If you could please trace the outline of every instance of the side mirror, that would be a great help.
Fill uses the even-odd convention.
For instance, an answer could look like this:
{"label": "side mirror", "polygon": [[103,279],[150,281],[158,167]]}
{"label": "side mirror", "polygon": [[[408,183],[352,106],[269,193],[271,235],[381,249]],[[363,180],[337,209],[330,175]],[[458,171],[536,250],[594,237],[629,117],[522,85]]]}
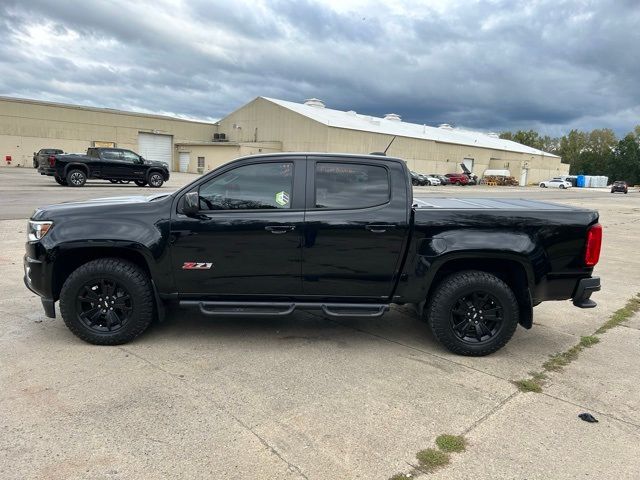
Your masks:
{"label": "side mirror", "polygon": [[182,213],[188,216],[193,216],[197,214],[199,210],[199,194],[196,190],[195,192],[190,192],[185,195],[182,208]]}

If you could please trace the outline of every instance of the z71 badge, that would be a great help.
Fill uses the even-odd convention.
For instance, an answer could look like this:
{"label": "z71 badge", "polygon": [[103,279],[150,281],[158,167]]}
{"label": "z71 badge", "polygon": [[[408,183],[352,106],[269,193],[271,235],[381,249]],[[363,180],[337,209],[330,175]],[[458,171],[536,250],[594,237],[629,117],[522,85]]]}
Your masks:
{"label": "z71 badge", "polygon": [[192,270],[203,269],[201,270],[207,269],[205,270],[211,269],[212,265],[212,263],[197,262],[184,262],[182,268],[182,269],[187,270]]}

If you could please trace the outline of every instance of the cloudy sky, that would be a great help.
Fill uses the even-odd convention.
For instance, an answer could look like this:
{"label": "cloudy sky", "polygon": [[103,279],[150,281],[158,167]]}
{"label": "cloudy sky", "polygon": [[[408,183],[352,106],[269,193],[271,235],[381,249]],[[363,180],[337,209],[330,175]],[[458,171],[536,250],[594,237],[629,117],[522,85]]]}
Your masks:
{"label": "cloudy sky", "polygon": [[0,94],[129,110],[172,114],[191,118],[218,119],[259,95],[297,101],[314,96],[325,101],[328,107],[375,115],[395,112],[408,121],[431,124],[446,123],[494,131],[535,128],[545,134],[558,135],[572,128],[612,128],[621,135],[640,123],[640,2],[636,0],[595,1],[529,0],[458,1],[372,0],[231,0],[79,0],[0,0]]}

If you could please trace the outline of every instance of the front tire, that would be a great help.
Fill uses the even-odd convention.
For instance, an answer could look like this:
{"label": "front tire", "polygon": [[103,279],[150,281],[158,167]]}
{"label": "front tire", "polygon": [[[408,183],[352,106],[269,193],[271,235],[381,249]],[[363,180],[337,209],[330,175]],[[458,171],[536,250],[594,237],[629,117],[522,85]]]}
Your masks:
{"label": "front tire", "polygon": [[77,169],[73,169],[68,172],[66,177],[66,181],[69,186],[76,187],[81,187],[85,184],[87,179],[86,174],[81,170]]}
{"label": "front tire", "polygon": [[467,356],[482,356],[490,354],[502,348],[514,334],[519,321],[519,310],[517,300],[513,292],[507,284],[494,275],[480,271],[464,271],[449,276],[438,285],[427,310],[427,319],[436,338],[449,350],[454,353]]}
{"label": "front tire", "polygon": [[60,308],[63,319],[68,328],[78,337],[86,342],[98,345],[117,345],[129,342],[145,331],[154,318],[154,296],[148,276],[136,265],[124,260],[113,258],[103,258],[88,262],[77,269],[68,277],[62,288],[60,296]]}
{"label": "front tire", "polygon": [[546,188],[546,185],[543,183],[541,183],[539,184],[540,188]]}
{"label": "front tire", "polygon": [[156,172],[151,172],[149,175],[148,182],[150,187],[154,188],[158,188],[162,186],[164,182],[164,178],[163,177],[160,173]]}

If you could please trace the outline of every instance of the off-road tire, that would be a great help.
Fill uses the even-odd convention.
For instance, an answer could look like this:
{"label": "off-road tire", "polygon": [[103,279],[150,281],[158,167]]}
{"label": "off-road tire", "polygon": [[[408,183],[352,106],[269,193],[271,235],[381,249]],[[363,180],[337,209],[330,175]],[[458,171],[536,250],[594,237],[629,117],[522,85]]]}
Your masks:
{"label": "off-road tire", "polygon": [[[454,353],[467,356],[483,356],[495,352],[504,346],[512,337],[518,325],[519,319],[519,311],[517,299],[509,286],[496,276],[486,272],[469,270],[453,274],[443,280],[436,288],[426,310],[427,320],[435,337],[449,350]],[[456,335],[453,325],[451,312],[456,301],[465,295],[473,293],[474,291],[485,292],[496,298],[502,307],[503,316],[501,326],[494,336],[483,342],[476,344],[467,343]]]}
{"label": "off-road tire", "polygon": [[[88,262],[77,269],[68,277],[62,288],[60,296],[60,311],[65,323],[72,333],[86,342],[98,345],[117,345],[129,342],[145,331],[154,318],[154,295],[150,281],[146,273],[133,263],[118,258],[103,258]],[[89,327],[80,319],[76,301],[84,285],[88,283],[100,279],[105,279],[119,282],[126,287],[131,298],[132,310],[126,324],[120,329],[115,332],[97,332]]]}
{"label": "off-road tire", "polygon": [[67,185],[74,187],[81,187],[85,185],[87,179],[87,175],[83,170],[77,169],[71,169],[66,176],[66,181]]}

